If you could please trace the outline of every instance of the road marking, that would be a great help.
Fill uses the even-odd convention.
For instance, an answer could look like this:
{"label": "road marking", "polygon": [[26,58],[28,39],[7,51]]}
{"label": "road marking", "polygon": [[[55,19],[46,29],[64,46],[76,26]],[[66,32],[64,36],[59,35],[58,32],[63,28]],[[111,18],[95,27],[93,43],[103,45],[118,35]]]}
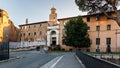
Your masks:
{"label": "road marking", "polygon": [[85,68],[84,64],[82,62],[78,57],[78,56],[75,55],[75,56],[80,64],[82,65],[82,68]]}
{"label": "road marking", "polygon": [[64,55],[60,57],[50,68],[54,68],[57,63],[62,59]]}

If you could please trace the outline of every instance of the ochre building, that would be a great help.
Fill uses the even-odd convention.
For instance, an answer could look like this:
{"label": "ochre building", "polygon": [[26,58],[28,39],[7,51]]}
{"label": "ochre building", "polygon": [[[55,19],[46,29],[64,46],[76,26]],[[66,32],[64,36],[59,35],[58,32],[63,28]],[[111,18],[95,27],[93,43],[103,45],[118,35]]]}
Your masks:
{"label": "ochre building", "polygon": [[14,25],[12,21],[9,19],[9,15],[8,14],[5,10],[1,9],[0,10],[0,42],[11,41],[17,41],[17,39],[18,35],[17,37],[18,30]]}
{"label": "ochre building", "polygon": [[[72,17],[57,19],[57,15],[56,10],[53,6],[53,8],[51,8],[51,12],[49,16],[49,21],[45,21],[32,23],[28,23],[28,20],[26,20],[26,23],[21,25],[19,25],[20,29],[21,36],[20,40],[23,41],[40,41],[47,42],[46,45],[49,46],[56,45],[57,47],[59,44],[61,49],[69,50],[73,50],[74,48],[75,47],[70,47],[65,45],[63,39],[62,39],[64,32],[64,25],[66,25],[66,24],[70,19],[75,18],[77,17]],[[101,52],[106,52],[106,50],[109,46],[111,49],[111,51],[116,52],[116,51],[118,52],[119,51],[120,53],[120,28],[116,22],[117,21],[112,20],[108,18],[103,14],[95,14],[91,15],[86,15],[82,16],[83,20],[89,27],[88,33],[89,33],[90,38],[92,41],[92,43],[90,47],[88,48],[84,48],[84,50],[88,50],[95,53],[96,49],[100,49]],[[112,15],[116,15],[112,12],[110,14]]]}

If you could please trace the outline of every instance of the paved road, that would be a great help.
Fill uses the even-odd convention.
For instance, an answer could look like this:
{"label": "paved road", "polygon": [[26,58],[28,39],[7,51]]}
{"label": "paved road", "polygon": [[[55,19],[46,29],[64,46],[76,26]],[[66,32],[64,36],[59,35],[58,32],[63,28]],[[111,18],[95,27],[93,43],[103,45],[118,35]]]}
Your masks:
{"label": "paved road", "polygon": [[17,57],[21,57],[19,59],[11,60],[6,62],[0,63],[0,68],[82,68],[81,64],[79,63],[75,56],[75,53],[71,52],[54,52],[46,54],[42,52],[42,53],[39,51],[23,51],[19,52],[11,52],[10,55],[11,58]]}
{"label": "paved road", "polygon": [[29,52],[21,52],[11,53],[10,55],[13,57],[17,56],[21,56],[21,58],[19,59],[12,60],[7,62],[1,63],[0,64],[0,68],[40,68],[40,67],[48,62],[56,57],[56,55],[46,54],[42,54],[38,52],[33,52],[35,51],[31,52],[33,51]]}
{"label": "paved road", "polygon": [[56,64],[54,68],[82,68],[81,64],[80,64],[76,58],[74,53],[68,53],[64,54],[61,60]]}
{"label": "paved road", "polygon": [[39,68],[82,68],[82,65],[78,60],[75,55],[75,53],[71,52],[66,52],[68,53],[63,53],[62,55],[57,57],[43,66]]}

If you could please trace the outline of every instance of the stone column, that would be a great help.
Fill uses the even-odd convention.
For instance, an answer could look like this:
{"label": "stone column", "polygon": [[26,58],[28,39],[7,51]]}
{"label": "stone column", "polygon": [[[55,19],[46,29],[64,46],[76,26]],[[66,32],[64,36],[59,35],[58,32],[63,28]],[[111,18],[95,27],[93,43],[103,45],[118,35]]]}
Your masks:
{"label": "stone column", "polygon": [[56,32],[56,43],[58,46],[59,42],[59,31],[56,30],[57,34]]}
{"label": "stone column", "polygon": [[47,31],[47,46],[50,46],[50,31]]}

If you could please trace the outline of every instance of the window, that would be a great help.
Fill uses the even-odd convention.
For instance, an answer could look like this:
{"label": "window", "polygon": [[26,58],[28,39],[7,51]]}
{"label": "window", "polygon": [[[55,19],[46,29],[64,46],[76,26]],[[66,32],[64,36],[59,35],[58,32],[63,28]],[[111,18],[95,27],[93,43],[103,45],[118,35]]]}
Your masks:
{"label": "window", "polygon": [[52,41],[56,41],[56,37],[52,37]]}
{"label": "window", "polygon": [[65,45],[65,40],[62,40],[62,45]]}
{"label": "window", "polygon": [[56,33],[57,32],[53,31],[52,30],[51,35],[56,35]]}
{"label": "window", "polygon": [[67,23],[67,21],[63,21],[63,22],[64,27]]}
{"label": "window", "polygon": [[96,45],[99,45],[100,43],[100,38],[96,38]]}
{"label": "window", "polygon": [[42,31],[40,31],[40,35],[42,35]]}
{"label": "window", "polygon": [[0,12],[0,17],[2,17],[2,14]]}
{"label": "window", "polygon": [[40,24],[40,28],[42,25],[43,24]]}
{"label": "window", "polygon": [[65,29],[63,29],[62,32],[63,36],[65,33]]}
{"label": "window", "polygon": [[25,33],[22,35],[25,36]]}
{"label": "window", "polygon": [[19,35],[22,37],[22,34]]}
{"label": "window", "polygon": [[107,30],[111,30],[111,25],[107,25]]}
{"label": "window", "polygon": [[100,26],[96,26],[96,31],[100,31]]}
{"label": "window", "polygon": [[29,27],[30,29],[30,24]]}
{"label": "window", "polygon": [[22,29],[24,29],[24,26],[22,26]]}
{"label": "window", "polygon": [[87,17],[87,22],[90,22],[90,17]]}
{"label": "window", "polygon": [[37,25],[34,25],[34,29],[36,26]]}
{"label": "window", "polygon": [[34,37],[36,34],[36,32],[34,32]]}
{"label": "window", "polygon": [[68,21],[66,20],[61,21],[64,22],[62,23],[64,27],[66,25]]}
{"label": "window", "polygon": [[30,36],[30,33],[28,33],[28,36]]}
{"label": "window", "polygon": [[96,15],[96,21],[99,21],[100,19],[100,15]]}
{"label": "window", "polygon": [[52,45],[56,45],[56,37],[52,37]]}
{"label": "window", "polygon": [[26,29],[27,29],[27,26],[23,27]]}
{"label": "window", "polygon": [[106,38],[106,44],[111,44],[111,38]]}
{"label": "window", "polygon": [[90,27],[88,27],[88,31],[90,31]]}

